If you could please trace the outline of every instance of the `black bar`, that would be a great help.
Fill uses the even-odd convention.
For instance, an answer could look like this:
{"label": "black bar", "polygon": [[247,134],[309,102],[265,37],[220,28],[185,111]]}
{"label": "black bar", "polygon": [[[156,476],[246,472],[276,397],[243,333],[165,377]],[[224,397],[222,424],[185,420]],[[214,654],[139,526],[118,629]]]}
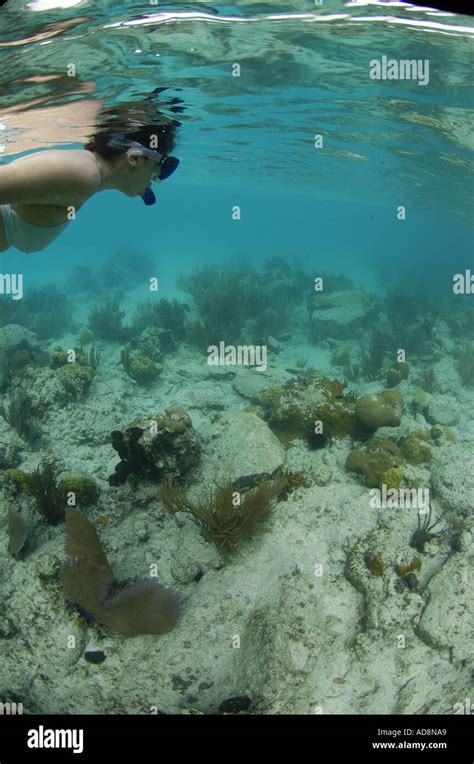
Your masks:
{"label": "black bar", "polygon": [[[161,758],[170,737],[181,747],[189,738],[204,737],[270,737],[275,740],[284,737],[304,737],[303,745],[310,743],[314,752],[318,751],[318,761],[322,752],[331,753],[333,757],[348,755],[353,760],[356,755],[366,758],[371,755],[382,761],[386,754],[403,755],[414,753],[429,762],[435,757],[440,761],[464,764],[473,761],[473,720],[471,715],[365,716],[283,715],[279,716],[235,715],[203,715],[198,713],[178,715],[108,716],[42,716],[30,715],[0,716],[0,764],[16,764],[20,761],[93,761],[103,751],[110,762],[117,755],[117,761],[130,756],[133,764],[142,762],[150,756]],[[27,745],[31,729],[37,731],[42,727],[40,742],[57,740],[48,730],[83,730],[82,752],[74,753],[72,748],[32,748]],[[80,738],[70,738],[70,745],[79,748]]]}

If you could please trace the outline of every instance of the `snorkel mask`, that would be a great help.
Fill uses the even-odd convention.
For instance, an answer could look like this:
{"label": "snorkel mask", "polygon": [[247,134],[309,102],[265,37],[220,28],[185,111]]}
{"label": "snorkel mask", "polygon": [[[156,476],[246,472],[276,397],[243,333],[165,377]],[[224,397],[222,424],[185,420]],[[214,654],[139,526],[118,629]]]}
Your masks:
{"label": "snorkel mask", "polygon": [[[130,139],[123,133],[117,133],[107,142],[107,146],[121,150],[138,149],[141,154],[153,160],[158,166],[158,176],[160,180],[164,180],[170,177],[175,171],[180,163],[178,158],[162,154],[156,150],[144,146],[140,143]],[[146,206],[153,205],[156,201],[156,197],[150,184],[141,196]]]}

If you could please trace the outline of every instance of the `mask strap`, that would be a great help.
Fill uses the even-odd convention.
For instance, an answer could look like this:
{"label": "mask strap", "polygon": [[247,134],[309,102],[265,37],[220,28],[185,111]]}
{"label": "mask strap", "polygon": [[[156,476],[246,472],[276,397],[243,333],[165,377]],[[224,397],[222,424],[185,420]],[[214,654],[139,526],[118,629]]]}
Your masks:
{"label": "mask strap", "polygon": [[147,156],[153,159],[157,162],[160,162],[165,155],[162,154],[156,150],[148,148],[136,141],[131,140],[124,137],[123,134],[119,134],[108,140],[107,146],[120,149],[138,149],[142,155]]}

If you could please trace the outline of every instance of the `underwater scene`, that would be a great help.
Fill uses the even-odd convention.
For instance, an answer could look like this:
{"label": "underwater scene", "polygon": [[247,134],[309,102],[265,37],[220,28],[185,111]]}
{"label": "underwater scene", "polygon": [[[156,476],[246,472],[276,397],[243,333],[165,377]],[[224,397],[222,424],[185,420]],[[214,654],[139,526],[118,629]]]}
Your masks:
{"label": "underwater scene", "polygon": [[474,298],[472,17],[398,2],[310,0],[170,3],[102,0],[11,0],[0,7],[0,703],[2,713],[115,715],[454,715],[471,713],[474,663]]}

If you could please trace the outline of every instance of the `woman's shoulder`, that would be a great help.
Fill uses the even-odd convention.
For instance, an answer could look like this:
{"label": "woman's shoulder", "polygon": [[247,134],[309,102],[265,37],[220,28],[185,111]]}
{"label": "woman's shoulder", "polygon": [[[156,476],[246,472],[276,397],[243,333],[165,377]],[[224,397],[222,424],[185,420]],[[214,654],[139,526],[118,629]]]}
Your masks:
{"label": "woman's shoulder", "polygon": [[100,183],[100,173],[96,162],[92,153],[83,149],[53,149],[49,150],[41,151],[16,159],[14,163],[18,165],[28,163],[28,168],[34,172],[36,168],[38,171],[47,165],[57,171],[63,171],[72,172],[76,177],[80,176],[85,180]]}
{"label": "woman's shoulder", "polygon": [[92,153],[84,150],[68,149],[52,149],[36,152],[16,159],[12,162],[0,168],[0,204],[5,200],[10,203],[32,204],[77,205],[81,204],[99,189],[101,181],[100,172]]}

